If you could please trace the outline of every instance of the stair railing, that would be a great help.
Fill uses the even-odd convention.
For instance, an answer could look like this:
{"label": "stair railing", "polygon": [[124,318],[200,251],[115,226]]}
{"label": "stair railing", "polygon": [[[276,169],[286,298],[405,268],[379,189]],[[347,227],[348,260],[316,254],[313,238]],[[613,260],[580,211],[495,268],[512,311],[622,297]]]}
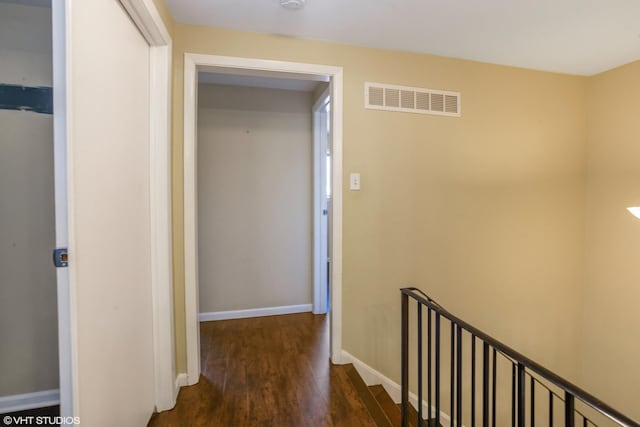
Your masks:
{"label": "stair railing", "polygon": [[[415,301],[417,322],[416,326],[417,340],[417,398],[418,426],[440,426],[443,419],[441,411],[443,402],[442,390],[445,379],[442,378],[442,327],[450,323],[449,397],[449,422],[451,427],[469,427],[502,427],[509,422],[497,413],[498,395],[497,390],[499,385],[497,364],[499,359],[511,365],[510,422],[512,427],[561,424],[563,418],[565,427],[587,426],[597,426],[594,415],[606,417],[618,426],[631,427],[640,427],[640,424],[580,388],[450,313],[419,289],[411,287],[401,289],[401,416],[403,427],[409,427],[409,375],[410,301]],[[424,394],[425,386],[423,328],[425,310],[427,315],[426,384],[426,402]],[[470,339],[470,366],[463,367],[463,338]],[[469,375],[470,390],[463,394],[463,375]],[[482,348],[481,369],[477,367],[476,356],[478,346]],[[469,419],[463,419],[463,405],[467,405]],[[425,421],[423,406],[426,405],[428,414]],[[541,411],[548,421],[540,420]],[[476,394],[482,395],[476,400]],[[575,407],[578,401],[580,408]]]}

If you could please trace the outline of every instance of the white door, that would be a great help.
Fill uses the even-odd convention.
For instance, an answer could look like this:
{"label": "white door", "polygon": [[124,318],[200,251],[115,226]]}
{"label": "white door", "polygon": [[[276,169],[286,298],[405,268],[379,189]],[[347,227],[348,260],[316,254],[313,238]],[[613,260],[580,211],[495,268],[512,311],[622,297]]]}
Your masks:
{"label": "white door", "polygon": [[327,90],[327,95],[320,98],[313,108],[314,128],[314,211],[314,225],[315,231],[314,240],[314,293],[313,314],[325,314],[329,309],[329,279],[330,275],[329,242],[329,223],[331,178],[331,166],[330,143],[331,139],[330,118],[330,98]]}
{"label": "white door", "polygon": [[67,0],[68,10],[68,83],[71,89],[66,110],[70,113],[68,142],[69,216],[69,267],[71,298],[71,324],[73,352],[74,415],[79,416],[82,426],[133,426],[146,425],[154,408],[154,376],[150,250],[149,162],[149,85],[150,47],[118,0]]}
{"label": "white door", "polygon": [[327,287],[323,294],[326,299],[324,303],[325,312],[330,311],[331,267],[331,250],[332,244],[331,240],[332,232],[332,191],[332,158],[331,145],[332,137],[331,114],[331,98],[328,97],[326,105],[326,116],[324,120],[325,127],[321,130],[326,137],[322,148],[326,154],[325,156],[323,182],[325,186],[325,191],[326,197],[323,197],[324,204],[323,219],[321,226],[322,227],[323,245],[321,253],[322,255],[321,261],[323,266],[327,266],[322,270],[326,275],[323,280]]}

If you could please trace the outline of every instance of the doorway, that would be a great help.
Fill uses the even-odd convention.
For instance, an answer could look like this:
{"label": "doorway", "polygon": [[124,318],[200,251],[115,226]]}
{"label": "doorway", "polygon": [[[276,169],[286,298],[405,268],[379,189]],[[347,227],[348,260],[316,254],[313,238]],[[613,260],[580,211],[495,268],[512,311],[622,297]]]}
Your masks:
{"label": "doorway", "polygon": [[[57,269],[69,278],[64,297],[59,299],[67,306],[60,316],[67,324],[60,335],[61,367],[68,381],[61,391],[62,416],[81,416],[83,424],[144,423],[154,409],[170,409],[176,400],[172,308],[170,209],[170,106],[171,38],[153,2],[125,0],[100,0],[90,2],[54,1],[54,30],[59,88],[57,92],[56,117],[61,117],[55,134],[62,144],[61,157],[66,163],[69,179],[59,188],[68,198],[69,258],[69,267]],[[123,388],[121,378],[133,376],[137,379],[134,386]],[[108,413],[112,407],[119,407],[118,414]]]}
{"label": "doorway", "polygon": [[325,247],[324,262],[326,267],[327,232],[319,235],[317,245],[314,241],[313,186],[327,184],[314,172],[313,155],[313,104],[329,84],[325,81],[252,76],[205,72],[198,75],[198,196],[199,318],[201,322],[313,311],[313,278],[315,246]]}
{"label": "doorway", "polygon": [[64,207],[64,201],[55,196],[53,91],[54,81],[52,66],[52,11],[50,2],[10,2],[2,0],[0,4],[0,53],[2,57],[0,69],[0,175],[0,339],[2,343],[0,350],[0,414],[58,405],[60,400],[58,362],[58,319],[56,270],[51,261],[51,252],[56,244],[56,207]]}
{"label": "doorway", "polygon": [[[0,49],[2,56],[0,110],[3,131],[28,119],[29,124],[12,130],[11,141],[3,139],[2,149],[11,148],[10,155],[0,157],[9,163],[2,166],[0,223],[9,218],[13,224],[0,224],[1,242],[10,242],[1,258],[17,267],[9,281],[2,277],[1,300],[14,305],[20,313],[6,311],[10,318],[0,323],[3,339],[17,329],[15,345],[4,345],[0,359],[3,378],[17,371],[27,379],[1,383],[21,387],[0,398],[0,412],[24,410],[59,404],[61,416],[66,420],[83,412],[84,422],[93,417],[109,422],[90,401],[121,397],[122,393],[110,393],[103,381],[99,393],[81,392],[80,371],[85,382],[101,363],[90,363],[97,340],[103,345],[107,327],[123,330],[114,320],[102,323],[100,328],[92,328],[88,323],[97,319],[113,319],[103,297],[119,279],[102,286],[94,278],[102,276],[99,267],[113,274],[112,264],[122,268],[123,253],[128,243],[106,250],[103,239],[90,240],[97,228],[112,235],[121,230],[123,213],[115,205],[126,191],[113,192],[103,191],[116,181],[106,155],[101,157],[98,152],[114,153],[114,144],[100,144],[100,124],[111,121],[121,125],[121,108],[108,109],[98,102],[97,89],[103,89],[113,76],[104,66],[86,74],[78,71],[102,60],[113,66],[101,52],[122,52],[112,46],[122,40],[107,33],[135,39],[142,55],[133,55],[136,61],[144,59],[137,75],[147,96],[134,96],[135,101],[151,105],[143,120],[131,120],[150,138],[135,138],[136,166],[125,169],[124,175],[138,173],[139,188],[149,189],[148,203],[135,213],[149,211],[149,239],[137,239],[135,245],[153,248],[149,265],[131,268],[131,276],[150,269],[151,285],[144,290],[144,304],[153,308],[144,314],[146,326],[134,341],[145,343],[144,365],[155,368],[145,390],[148,408],[169,409],[176,402],[172,311],[170,209],[170,159],[169,155],[171,39],[155,7],[146,2],[107,0],[71,6],[71,0],[0,0],[0,19],[8,19],[0,25]],[[110,367],[119,373],[108,378],[117,389],[131,358],[120,364],[110,357]],[[49,385],[37,385],[33,392],[25,387],[43,370],[49,375]],[[18,305],[25,300],[47,303],[46,308],[33,312]],[[30,282],[44,283],[48,286],[31,293]],[[60,248],[59,262],[54,269],[52,249]],[[41,20],[34,26],[25,21],[27,15],[35,15]],[[35,323],[46,332],[19,330]],[[25,348],[25,343],[32,346],[48,344],[46,351]],[[133,61],[123,61],[130,65],[123,80],[129,82]],[[4,283],[20,282],[21,287],[12,291]],[[131,301],[130,293],[123,293],[129,300],[120,297],[116,304]],[[141,409],[118,412],[125,418]],[[126,150],[125,162],[132,158],[131,145]],[[96,39],[108,45],[105,49],[96,48]],[[45,364],[37,357],[54,354]],[[86,296],[95,296],[98,303],[93,306]],[[19,369],[20,362],[36,369]],[[79,334],[79,329],[91,329],[90,334]],[[44,149],[38,134],[46,135]],[[95,21],[108,28],[102,33]],[[127,326],[140,326],[129,318]],[[124,32],[105,21],[116,22]],[[81,245],[81,257],[73,252]],[[11,271],[0,265],[0,273]],[[111,335],[121,341],[122,333]],[[144,166],[148,173],[129,172],[142,170]],[[108,179],[97,182],[100,174]],[[30,316],[25,322],[19,314]],[[136,306],[128,312],[140,312]],[[113,222],[104,221],[110,214]],[[48,70],[47,78],[39,74]],[[83,408],[78,404],[81,393]],[[152,328],[153,344],[149,345]],[[11,368],[5,371],[5,361]]]}
{"label": "doorway", "polygon": [[[0,326],[3,338],[16,341],[0,355],[3,379],[19,370],[20,363],[37,368],[32,371],[20,370],[27,380],[3,381],[2,385],[19,386],[0,398],[0,413],[60,404],[60,415],[66,419],[80,414],[110,422],[100,412],[107,398],[120,398],[124,394],[107,390],[107,381],[118,391],[132,359],[118,361],[111,356],[109,366],[118,373],[101,382],[100,394],[87,392],[78,374],[88,383],[103,352],[91,352],[105,343],[106,328],[119,331],[110,336],[123,345],[124,330],[138,334],[132,342],[145,344],[143,367],[152,367],[145,389],[145,411],[171,409],[176,398],[172,310],[170,188],[170,142],[171,38],[152,2],[105,0],[88,4],[79,1],[71,10],[72,0],[0,0],[0,19],[7,20],[0,25],[0,51],[2,55],[0,108],[3,136],[10,127],[30,118],[29,124],[11,132],[11,141],[3,139],[2,147],[13,151],[3,159],[0,197],[10,196],[13,200],[2,199],[0,221],[12,220],[13,224],[0,224],[3,259],[18,269],[2,284],[0,301],[11,303],[18,312],[7,310]],[[118,59],[101,54],[108,51],[123,54],[118,36],[134,39],[141,55],[133,54],[126,70],[116,67],[124,83],[130,84],[134,59],[140,83],[132,87],[145,93],[132,95],[120,85],[113,85],[135,99],[128,106],[145,116],[144,121],[123,112],[123,107],[107,108],[99,91],[118,97],[117,92],[106,88],[115,74],[107,71]],[[120,315],[113,317],[103,297],[124,281],[111,279],[105,286],[99,282],[109,274],[119,274],[128,259],[133,260],[128,272],[145,307],[152,307],[143,313],[131,300],[130,289],[113,298]],[[136,239],[133,232],[124,237],[135,240],[133,246],[115,238],[122,230],[124,211],[116,206],[119,201],[128,208],[139,202],[135,215],[144,216],[146,238]],[[136,138],[128,147],[119,136],[105,140],[99,126],[115,121],[109,131],[119,130],[126,119],[149,138]],[[141,263],[125,252],[135,245],[148,255],[149,263]],[[26,389],[27,383],[44,370],[49,376],[46,384]],[[18,302],[47,303],[46,308],[35,312],[20,309]],[[126,199],[134,185],[126,178],[134,175],[144,196]],[[60,252],[58,268],[52,262],[52,249],[69,247],[70,255]],[[48,331],[25,332],[18,327],[34,324]],[[126,303],[129,312],[144,318],[142,323],[122,315]],[[126,418],[142,411],[139,406],[118,414]],[[29,24],[24,17],[35,14],[39,17],[36,25]],[[94,72],[83,72],[99,61],[106,62]],[[132,149],[136,149],[135,167],[122,167],[133,158]],[[46,364],[36,359],[42,354],[53,355]],[[37,134],[46,135],[44,148],[38,145]],[[116,141],[126,156],[114,156]],[[109,319],[98,328],[90,327],[95,320]],[[32,293],[31,282],[47,285]],[[119,180],[127,182],[117,191],[111,191]],[[25,348],[47,343],[47,350]],[[5,283],[19,282],[20,288],[10,289]],[[108,234],[107,239],[96,238],[98,231]],[[24,313],[32,315],[24,323],[19,316]],[[13,271],[2,264],[0,273]],[[141,272],[151,280],[142,284]],[[121,162],[115,168],[107,161]],[[112,106],[126,99],[122,95]],[[128,322],[125,329],[117,321]],[[104,246],[109,240],[113,251]],[[47,78],[39,74],[48,70]],[[138,108],[142,102],[150,107]],[[123,347],[131,351],[128,341]],[[90,405],[98,399],[101,405]],[[43,151],[30,155],[37,148]]]}
{"label": "doorway", "polygon": [[332,169],[331,190],[333,201],[331,209],[327,209],[327,216],[332,224],[330,228],[331,238],[331,288],[330,337],[331,358],[334,363],[339,363],[341,352],[341,209],[341,201],[342,93],[342,68],[336,67],[296,63],[203,55],[185,54],[185,87],[184,102],[185,114],[184,139],[185,231],[185,308],[187,324],[187,384],[194,384],[198,382],[200,371],[199,301],[197,187],[197,129],[196,125],[198,72],[203,72],[265,78],[284,78],[304,80],[326,81],[329,85],[331,97],[331,106],[330,110],[332,126],[330,141],[333,165]]}

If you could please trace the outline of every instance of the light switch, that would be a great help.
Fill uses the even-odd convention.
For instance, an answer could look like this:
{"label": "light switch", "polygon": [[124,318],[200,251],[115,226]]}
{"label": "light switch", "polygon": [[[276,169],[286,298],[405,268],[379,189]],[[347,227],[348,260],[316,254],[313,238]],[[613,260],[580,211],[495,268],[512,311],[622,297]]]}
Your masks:
{"label": "light switch", "polygon": [[361,189],[361,183],[360,174],[358,173],[351,173],[350,176],[350,190],[355,190],[357,191]]}

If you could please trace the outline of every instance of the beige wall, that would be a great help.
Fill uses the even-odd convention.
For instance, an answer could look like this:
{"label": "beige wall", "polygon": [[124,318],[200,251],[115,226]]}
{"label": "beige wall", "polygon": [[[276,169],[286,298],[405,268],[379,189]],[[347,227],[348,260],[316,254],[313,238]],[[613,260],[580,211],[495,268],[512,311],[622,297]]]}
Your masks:
{"label": "beige wall", "polygon": [[640,371],[637,364],[640,359],[640,320],[638,305],[640,298],[640,221],[627,212],[626,206],[640,206],[640,129],[638,122],[640,115],[640,62],[636,62],[593,77],[589,81],[588,116],[589,117],[586,243],[586,271],[584,315],[584,341],[582,375],[585,387],[607,402],[611,402],[624,412],[640,420],[640,407],[637,402],[640,395]]}
{"label": "beige wall", "polygon": [[[399,287],[412,283],[429,292],[446,307],[537,360],[572,379],[578,376],[579,368],[570,356],[580,348],[581,284],[583,280],[584,194],[584,166],[586,131],[586,78],[525,70],[446,58],[176,24],[174,31],[174,107],[173,170],[174,266],[178,371],[185,371],[183,228],[182,194],[183,182],[183,56],[185,52],[251,57],[344,66],[344,173],[361,172],[363,191],[344,193],[343,348],[395,380],[399,380]],[[455,118],[364,110],[363,105],[363,82],[370,81],[461,91],[463,118]]]}
{"label": "beige wall", "polygon": [[311,92],[200,84],[198,94],[198,220],[200,313],[304,304],[312,303],[311,263],[312,259],[312,182]]}
{"label": "beige wall", "polygon": [[[58,346],[57,323],[56,277],[50,256],[55,244],[53,169],[53,115],[19,111],[0,110],[0,359],[0,397],[58,388]],[[12,84],[30,86],[52,86],[51,43],[51,12],[49,8],[32,7],[13,4],[0,3],[0,84]]]}
{"label": "beige wall", "polygon": [[[340,65],[345,69],[345,175],[355,170],[363,174],[363,192],[344,194],[344,348],[397,380],[397,287],[409,283],[419,285],[452,310],[635,417],[640,418],[636,403],[640,379],[634,365],[640,354],[634,316],[639,272],[635,267],[638,221],[624,210],[629,205],[640,205],[640,196],[636,195],[638,146],[639,62],[589,78],[552,74],[445,58],[175,24],[173,186],[175,303],[178,371],[185,371],[183,231],[182,226],[182,57],[185,52],[204,53]],[[362,107],[362,85],[365,80],[462,91],[463,118],[457,119],[366,111]]]}

